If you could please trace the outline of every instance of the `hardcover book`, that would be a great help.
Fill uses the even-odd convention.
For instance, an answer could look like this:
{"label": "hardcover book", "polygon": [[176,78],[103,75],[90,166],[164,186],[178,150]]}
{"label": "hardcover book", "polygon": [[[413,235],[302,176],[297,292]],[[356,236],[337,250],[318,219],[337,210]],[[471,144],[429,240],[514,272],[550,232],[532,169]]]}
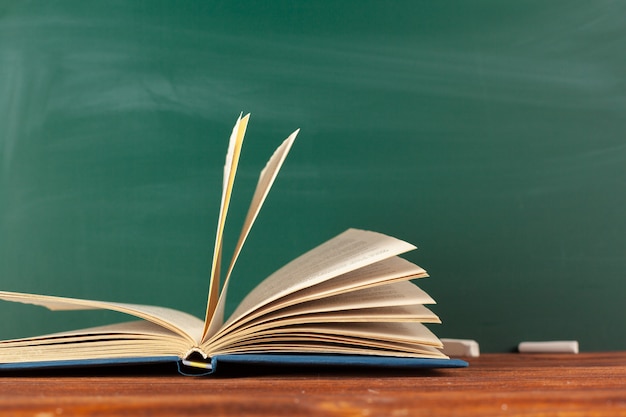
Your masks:
{"label": "hardcover book", "polygon": [[248,294],[229,317],[225,317],[225,302],[234,266],[254,222],[299,131],[292,132],[276,150],[262,171],[233,254],[223,275],[221,269],[223,234],[240,154],[249,118],[247,114],[238,118],[231,135],[225,165],[220,209],[217,225],[205,317],[199,318],[184,312],[163,307],[4,291],[0,291],[0,300],[38,305],[53,310],[77,310],[102,309],[120,312],[132,317],[130,321],[92,328],[39,336],[0,341],[0,369],[11,370],[77,366],[116,365],[178,362],[183,373],[185,368],[200,368],[207,373],[215,372],[221,363],[262,364],[273,366],[332,366],[418,368],[431,367],[460,367],[468,365],[463,361],[451,359],[441,352],[442,343],[424,324],[441,322],[427,306],[435,301],[412,281],[428,276],[425,270],[399,256],[416,248],[412,244],[386,235],[370,231],[350,229],[310,250],[270,275]]}

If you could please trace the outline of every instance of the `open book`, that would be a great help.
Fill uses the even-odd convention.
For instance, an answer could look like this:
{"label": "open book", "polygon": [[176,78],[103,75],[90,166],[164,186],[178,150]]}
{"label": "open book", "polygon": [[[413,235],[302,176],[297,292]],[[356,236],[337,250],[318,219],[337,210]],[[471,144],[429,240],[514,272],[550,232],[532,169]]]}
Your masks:
{"label": "open book", "polygon": [[0,369],[14,369],[112,364],[145,363],[175,361],[183,366],[203,368],[212,373],[220,362],[280,364],[424,367],[447,367],[466,366],[465,362],[451,359],[441,353],[442,342],[422,323],[439,323],[439,318],[423,305],[434,303],[433,299],[410,281],[428,276],[423,269],[397,256],[416,248],[411,244],[379,233],[350,229],[302,255],[268,277],[245,297],[229,318],[225,319],[225,302],[233,268],[258,213],[298,133],[294,132],[279,146],[262,171],[237,244],[225,273],[221,274],[222,238],[244,136],[249,118],[248,114],[238,118],[231,135],[225,164],[222,197],[216,233],[205,320],[183,312],[162,307],[0,291],[1,300],[44,306],[51,310],[76,310],[105,309],[124,313],[134,317],[132,321],[93,328],[19,339],[0,341]]}

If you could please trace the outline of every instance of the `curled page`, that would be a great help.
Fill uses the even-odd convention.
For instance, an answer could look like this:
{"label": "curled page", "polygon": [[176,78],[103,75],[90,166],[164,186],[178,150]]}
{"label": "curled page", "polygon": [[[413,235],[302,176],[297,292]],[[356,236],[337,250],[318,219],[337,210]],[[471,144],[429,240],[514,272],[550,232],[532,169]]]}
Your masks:
{"label": "curled page", "polygon": [[223,241],[222,237],[236,173],[242,145],[249,118],[249,114],[243,117],[240,116],[237,121],[230,136],[229,146],[224,169],[224,174],[222,196],[216,234],[210,279],[209,290],[203,335],[207,333],[208,326],[217,306],[220,288],[220,269]]}
{"label": "curled page", "polygon": [[41,306],[53,310],[91,310],[100,309],[120,312],[149,321],[182,336],[194,345],[199,342],[202,325],[202,321],[196,317],[180,311],[156,306],[100,301],[23,293],[0,291],[1,300]]}
{"label": "curled page", "polygon": [[299,129],[295,131],[278,147],[261,172],[241,233],[228,269],[222,290],[215,310],[210,320],[210,323],[203,336],[203,340],[207,339],[213,335],[223,323],[224,319],[224,311],[228,285],[233,268],[250,231],[270,190],[287,155],[292,146],[299,131]]}
{"label": "curled page", "polygon": [[413,245],[407,242],[375,232],[355,229],[350,229],[309,251],[282,267],[264,280],[244,298],[228,320],[209,338],[203,338],[203,343],[210,343],[210,338],[216,338],[225,333],[230,326],[277,300],[294,293],[326,282],[331,279],[379,262],[405,252],[415,249]]}

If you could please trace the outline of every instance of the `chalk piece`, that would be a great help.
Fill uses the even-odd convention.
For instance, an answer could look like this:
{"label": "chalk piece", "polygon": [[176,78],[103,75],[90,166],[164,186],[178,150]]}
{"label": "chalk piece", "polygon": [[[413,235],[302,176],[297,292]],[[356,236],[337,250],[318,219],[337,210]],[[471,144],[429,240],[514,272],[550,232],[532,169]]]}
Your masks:
{"label": "chalk piece", "polygon": [[519,343],[518,349],[520,353],[573,353],[575,354],[579,353],[579,346],[578,341],[528,341]]}
{"label": "chalk piece", "polygon": [[441,340],[444,346],[443,353],[451,357],[479,357],[480,353],[479,345],[477,341],[473,340],[463,339],[456,339],[442,338]]}

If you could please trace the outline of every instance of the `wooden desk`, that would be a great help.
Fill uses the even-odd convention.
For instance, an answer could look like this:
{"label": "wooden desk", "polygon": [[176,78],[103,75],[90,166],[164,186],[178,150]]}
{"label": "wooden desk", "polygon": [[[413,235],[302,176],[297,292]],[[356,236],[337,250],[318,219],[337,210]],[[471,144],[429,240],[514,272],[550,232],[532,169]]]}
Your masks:
{"label": "wooden desk", "polygon": [[68,415],[180,415],[293,416],[314,414],[328,416],[409,416],[422,415],[447,416],[490,416],[494,415],[529,416],[557,415],[562,416],[626,416],[626,352],[588,353],[574,355],[486,354],[470,361],[470,368],[406,373],[375,372],[355,373],[314,372],[274,375],[267,373],[229,378],[198,378],[173,375],[136,375],[113,373],[91,376],[56,373],[43,376],[39,374],[0,376],[0,410],[8,415],[48,417]]}

